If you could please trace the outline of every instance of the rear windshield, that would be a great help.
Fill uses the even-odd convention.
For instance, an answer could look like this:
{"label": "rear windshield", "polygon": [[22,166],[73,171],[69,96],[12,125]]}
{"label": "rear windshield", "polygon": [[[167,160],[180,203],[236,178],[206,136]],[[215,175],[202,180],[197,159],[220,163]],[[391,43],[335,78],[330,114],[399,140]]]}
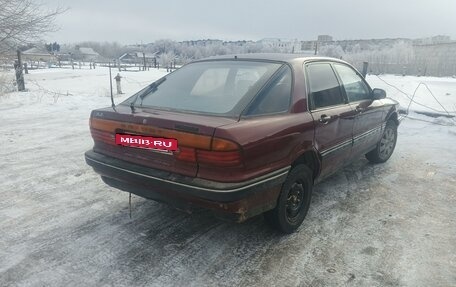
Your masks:
{"label": "rear windshield", "polygon": [[222,115],[238,116],[266,82],[282,65],[277,63],[231,60],[227,61],[195,62],[187,65],[156,82],[156,87],[144,89],[135,95],[126,100],[123,104],[130,104],[134,101],[135,107],[148,107],[152,108]]}

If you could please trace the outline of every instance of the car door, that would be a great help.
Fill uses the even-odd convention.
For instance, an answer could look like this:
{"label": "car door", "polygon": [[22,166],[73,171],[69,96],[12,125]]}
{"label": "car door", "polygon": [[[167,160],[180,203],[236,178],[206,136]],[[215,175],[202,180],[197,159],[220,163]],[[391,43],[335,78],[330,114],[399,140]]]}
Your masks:
{"label": "car door", "polygon": [[315,128],[314,139],[314,143],[315,147],[320,154],[322,162],[321,169],[321,177],[330,174],[346,163],[350,155],[352,146],[352,132],[354,123],[355,113],[342,93],[342,89],[330,63],[326,62],[315,62],[306,64],[306,70],[308,90],[311,114],[313,118]]}
{"label": "car door", "polygon": [[349,66],[341,63],[335,63],[334,66],[347,98],[352,109],[356,111],[356,115],[353,130],[353,141],[352,156],[354,157],[365,153],[373,149],[380,139],[382,134],[383,103],[379,100],[373,100],[371,89],[364,79],[356,70]]}

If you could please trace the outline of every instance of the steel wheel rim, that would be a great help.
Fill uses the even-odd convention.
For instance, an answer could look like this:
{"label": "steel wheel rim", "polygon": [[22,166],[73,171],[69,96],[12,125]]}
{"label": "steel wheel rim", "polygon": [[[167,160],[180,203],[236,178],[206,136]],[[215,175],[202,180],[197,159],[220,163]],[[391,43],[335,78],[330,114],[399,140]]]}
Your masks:
{"label": "steel wheel rim", "polygon": [[380,142],[379,150],[379,154],[382,159],[384,159],[390,156],[393,151],[395,143],[395,134],[393,129],[391,128],[387,128],[384,133]]}
{"label": "steel wheel rim", "polygon": [[301,182],[297,181],[293,183],[288,192],[286,204],[286,214],[289,221],[292,221],[298,217],[301,210],[303,206],[305,193],[304,186]]}

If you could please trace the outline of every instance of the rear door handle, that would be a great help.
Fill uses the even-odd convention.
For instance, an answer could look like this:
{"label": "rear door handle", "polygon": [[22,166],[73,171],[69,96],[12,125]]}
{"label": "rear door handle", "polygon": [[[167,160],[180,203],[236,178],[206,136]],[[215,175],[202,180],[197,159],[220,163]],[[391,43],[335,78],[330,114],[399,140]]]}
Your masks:
{"label": "rear door handle", "polygon": [[332,117],[324,114],[322,115],[321,116],[319,120],[320,124],[321,123],[327,124],[330,120],[331,118]]}
{"label": "rear door handle", "polygon": [[360,113],[364,111],[365,109],[360,106],[358,106],[355,108],[356,112]]}

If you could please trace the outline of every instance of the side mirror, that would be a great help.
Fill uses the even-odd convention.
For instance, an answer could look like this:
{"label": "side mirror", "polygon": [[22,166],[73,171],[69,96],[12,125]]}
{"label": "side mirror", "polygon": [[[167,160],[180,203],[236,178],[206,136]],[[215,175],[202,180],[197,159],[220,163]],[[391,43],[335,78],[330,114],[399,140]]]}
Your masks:
{"label": "side mirror", "polygon": [[376,88],[374,88],[372,92],[372,97],[374,100],[378,100],[386,98],[386,94],[385,90]]}

